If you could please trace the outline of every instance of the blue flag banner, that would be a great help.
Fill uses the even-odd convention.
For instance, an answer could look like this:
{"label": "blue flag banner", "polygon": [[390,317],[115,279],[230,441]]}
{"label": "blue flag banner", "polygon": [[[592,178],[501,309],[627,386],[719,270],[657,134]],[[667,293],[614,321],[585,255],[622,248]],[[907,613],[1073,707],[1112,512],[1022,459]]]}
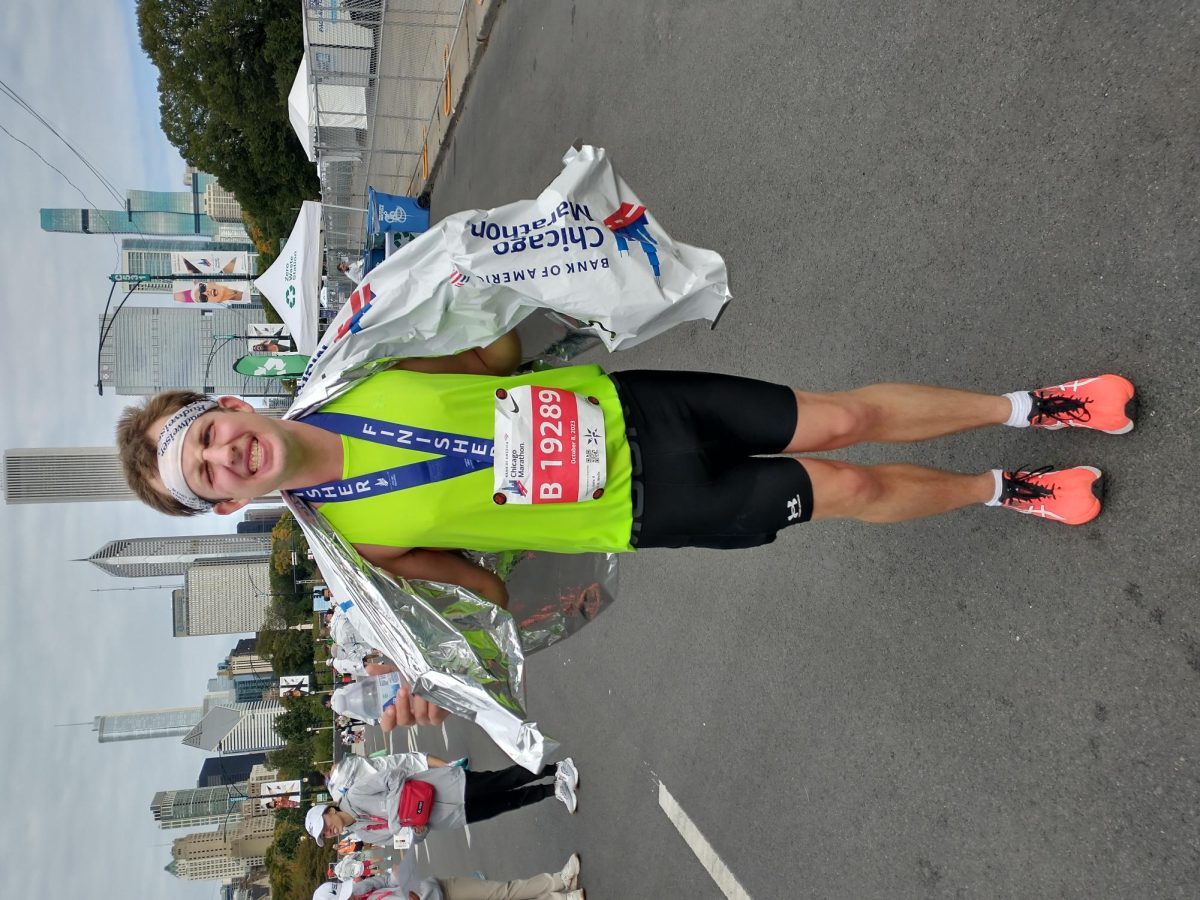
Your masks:
{"label": "blue flag banner", "polygon": [[415,233],[427,231],[429,227],[429,210],[420,209],[415,198],[378,192],[372,188],[368,188],[367,234],[397,231]]}

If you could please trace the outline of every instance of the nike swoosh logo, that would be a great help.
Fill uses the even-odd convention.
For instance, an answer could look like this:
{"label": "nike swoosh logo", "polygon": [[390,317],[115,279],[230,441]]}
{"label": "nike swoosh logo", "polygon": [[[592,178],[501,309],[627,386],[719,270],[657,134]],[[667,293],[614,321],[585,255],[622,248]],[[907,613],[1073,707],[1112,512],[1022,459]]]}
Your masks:
{"label": "nike swoosh logo", "polygon": [[512,404],[512,412],[519,413],[519,407],[514,398],[510,394],[509,399]]}

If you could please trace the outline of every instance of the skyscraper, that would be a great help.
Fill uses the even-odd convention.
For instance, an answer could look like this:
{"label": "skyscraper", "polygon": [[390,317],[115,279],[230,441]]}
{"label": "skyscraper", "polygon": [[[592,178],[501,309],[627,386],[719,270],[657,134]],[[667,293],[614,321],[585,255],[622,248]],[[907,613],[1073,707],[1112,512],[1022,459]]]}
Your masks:
{"label": "skyscraper", "polygon": [[[219,224],[206,210],[205,195],[208,187],[216,181],[210,174],[192,171],[185,191],[127,190],[125,210],[44,208],[39,212],[43,231],[93,234],[120,233],[171,236],[212,236],[224,233]],[[222,205],[219,212],[228,212],[228,205]]]}
{"label": "skyscraper", "polygon": [[281,395],[285,393],[280,379],[246,377],[233,371],[234,362],[249,351],[247,335],[251,324],[265,322],[261,306],[179,305],[171,307],[126,307],[113,321],[100,353],[100,375],[102,384],[114,386],[119,395],[150,395],[163,390],[184,389],[247,396]]}
{"label": "skyscraper", "polygon": [[204,209],[211,218],[220,223],[232,223],[240,225],[243,223],[243,211],[235,195],[221,186],[216,180],[205,185],[202,203]]}
{"label": "skyscraper", "polygon": [[280,748],[284,743],[275,730],[275,721],[284,711],[282,706],[276,699],[249,703],[227,703],[210,708],[201,720],[184,737],[182,743],[196,748],[224,754],[237,754],[268,751]]}
{"label": "skyscraper", "polygon": [[150,809],[155,820],[161,829],[187,828],[210,824],[221,824],[237,821],[240,814],[239,807],[247,796],[248,784],[244,781],[236,784],[162,791],[154,793]]}
{"label": "skyscraper", "polygon": [[202,719],[204,712],[203,707],[187,707],[137,711],[96,716],[93,721],[93,731],[98,733],[98,739],[100,743],[186,736]]}
{"label": "skyscraper", "polygon": [[175,839],[172,849],[172,861],[165,869],[183,880],[214,880],[244,876],[254,867],[263,865],[266,851],[273,839],[271,834],[240,834],[233,829],[219,829],[212,832],[199,832]]}
{"label": "skyscraper", "polygon": [[[4,472],[5,501],[10,504],[134,500],[138,499],[125,480],[116,448],[83,447],[79,448],[23,448],[6,450]],[[250,502],[279,504],[279,493],[274,493]]]}
{"label": "skyscraper", "polygon": [[257,509],[247,509],[244,515],[243,521],[238,524],[236,531],[240,534],[270,533],[279,521],[285,511],[285,507],[270,507]]}
{"label": "skyscraper", "polygon": [[268,674],[272,672],[271,662],[257,654],[257,637],[240,639],[231,651],[222,665],[218,666],[218,671],[233,677],[244,674]]}
{"label": "skyscraper", "polygon": [[110,541],[86,559],[92,564],[111,575],[119,577],[183,577],[189,565],[201,560],[214,559],[229,561],[268,559],[271,551],[269,534],[216,534],[211,535],[130,538]]}
{"label": "skyscraper", "polygon": [[197,781],[197,787],[234,784],[245,781],[250,777],[252,767],[265,763],[266,757],[264,753],[248,753],[207,758],[200,769]]}
{"label": "skyscraper", "polygon": [[124,478],[115,448],[97,447],[78,448],[33,448],[5,450],[5,495],[7,503],[34,503],[127,500],[136,498]]}
{"label": "skyscraper", "polygon": [[173,632],[176,637],[216,634],[234,634],[260,631],[263,626],[271,596],[269,564],[267,560],[234,562],[202,560],[189,567],[185,577],[185,589],[173,593]]}
{"label": "skyscraper", "polygon": [[[240,821],[228,823],[211,832],[201,832],[177,839],[172,846],[172,862],[165,868],[180,878],[192,880],[229,878],[247,874],[252,869],[263,865],[266,850],[273,840],[276,821],[274,813],[253,802],[242,806]],[[278,772],[255,765],[251,772],[247,792],[255,802],[260,795],[261,784],[278,779]]]}

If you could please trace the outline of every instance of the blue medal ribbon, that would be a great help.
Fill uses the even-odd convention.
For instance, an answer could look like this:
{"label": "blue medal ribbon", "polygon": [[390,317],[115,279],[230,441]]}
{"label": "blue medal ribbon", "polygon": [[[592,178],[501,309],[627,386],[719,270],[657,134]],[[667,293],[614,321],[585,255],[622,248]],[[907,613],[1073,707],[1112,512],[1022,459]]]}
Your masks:
{"label": "blue medal ribbon", "polygon": [[438,455],[434,458],[290,491],[295,497],[316,502],[338,502],[376,496],[446,480],[493,466],[493,440],[405,425],[346,413],[318,412],[298,420],[344,436]]}

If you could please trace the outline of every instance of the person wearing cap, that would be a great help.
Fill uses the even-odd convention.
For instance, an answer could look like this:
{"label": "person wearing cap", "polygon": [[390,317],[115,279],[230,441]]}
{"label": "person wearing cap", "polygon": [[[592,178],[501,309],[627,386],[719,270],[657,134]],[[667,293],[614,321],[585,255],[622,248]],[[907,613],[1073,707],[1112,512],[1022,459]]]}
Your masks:
{"label": "person wearing cap", "polygon": [[539,874],[526,879],[517,879],[504,882],[490,881],[469,877],[420,878],[415,869],[416,854],[409,852],[392,872],[359,880],[339,883],[327,882],[319,886],[313,894],[313,900],[350,900],[357,897],[366,900],[585,900],[585,893],[579,886],[580,860],[578,854],[573,854],[559,872]]}
{"label": "person wearing cap", "polygon": [[[383,845],[402,830],[399,815],[401,792],[406,781],[417,780],[432,784],[435,794],[428,826],[413,829],[415,841],[424,840],[429,830],[451,830],[554,797],[574,813],[577,806],[578,769],[569,757],[534,774],[517,765],[495,771],[474,771],[448,765],[444,760],[415,751],[366,760],[343,759],[328,780],[329,792],[336,804],[314,804],[305,816],[305,828],[319,845],[347,830],[366,843]],[[553,776],[553,784],[534,783]]]}

